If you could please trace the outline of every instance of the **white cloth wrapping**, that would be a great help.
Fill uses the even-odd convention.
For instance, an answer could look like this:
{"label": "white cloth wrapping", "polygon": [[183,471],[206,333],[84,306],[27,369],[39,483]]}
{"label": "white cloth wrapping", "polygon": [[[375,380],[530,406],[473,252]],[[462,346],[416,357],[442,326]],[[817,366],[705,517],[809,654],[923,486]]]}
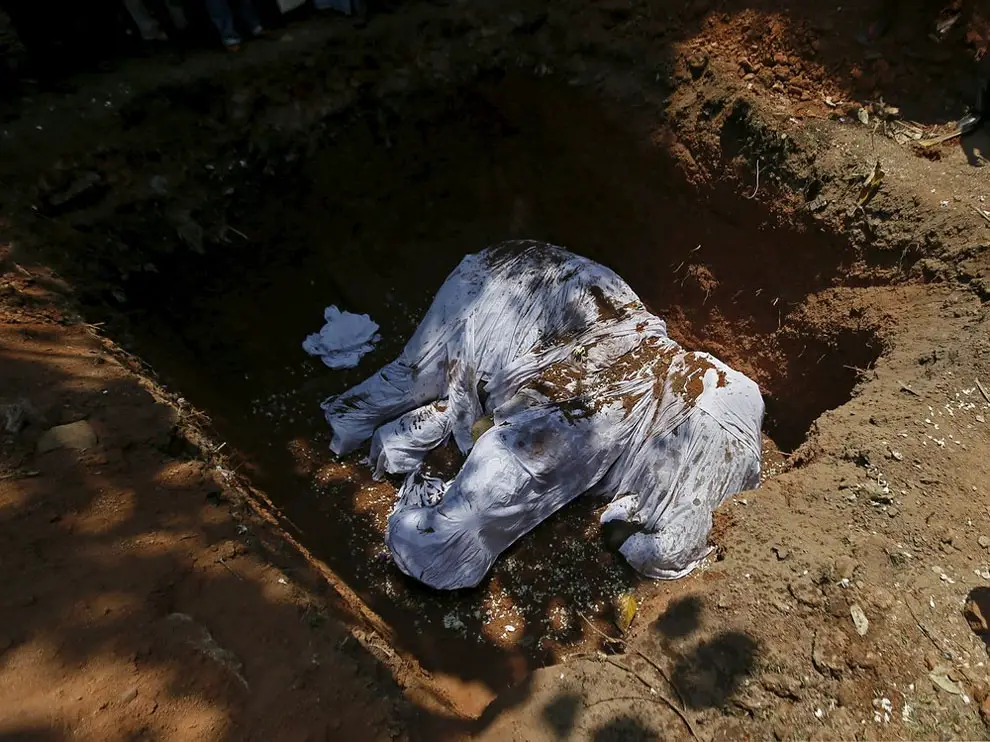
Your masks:
{"label": "white cloth wrapping", "polygon": [[[388,523],[386,543],[400,570],[437,589],[477,586],[501,552],[575,497],[587,492],[613,499],[601,521],[626,520],[630,534],[618,549],[635,569],[652,578],[674,579],[692,571],[711,550],[707,543],[714,509],[729,495],[759,485],[763,401],[755,383],[708,354],[684,351],[667,335],[664,321],[648,312],[628,285],[607,268],[551,245],[514,241],[466,257],[442,285],[432,305],[399,357],[364,382],[322,405],[332,430],[331,450],[343,455],[372,438],[370,462],[378,478],[386,473],[407,475]],[[451,437],[468,457],[455,477],[446,483],[419,471],[425,455]],[[487,414],[495,424],[472,445],[471,425]]]}
{"label": "white cloth wrapping", "polygon": [[361,358],[373,349],[380,339],[379,326],[366,315],[358,315],[342,311],[335,306],[328,306],[324,313],[325,324],[319,333],[310,334],[303,342],[303,349],[311,355],[320,357],[324,364],[330,368],[337,369],[352,368],[358,365]]}

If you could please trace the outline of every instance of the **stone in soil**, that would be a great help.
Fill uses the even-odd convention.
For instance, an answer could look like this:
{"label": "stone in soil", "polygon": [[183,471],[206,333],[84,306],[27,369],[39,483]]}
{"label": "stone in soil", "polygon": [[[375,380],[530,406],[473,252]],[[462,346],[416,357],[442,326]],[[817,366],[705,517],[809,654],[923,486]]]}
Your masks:
{"label": "stone in soil", "polygon": [[810,607],[821,607],[824,603],[824,597],[822,592],[814,582],[809,575],[803,575],[794,579],[789,585],[789,589],[794,598],[799,602]]}
{"label": "stone in soil", "polygon": [[54,427],[45,432],[38,441],[37,448],[38,453],[44,453],[60,449],[85,450],[95,447],[97,443],[97,437],[93,429],[86,420]]}
{"label": "stone in soil", "polygon": [[847,668],[846,656],[848,648],[848,638],[842,631],[831,627],[825,627],[816,632],[813,645],[813,661],[816,668],[824,674],[839,675]]}

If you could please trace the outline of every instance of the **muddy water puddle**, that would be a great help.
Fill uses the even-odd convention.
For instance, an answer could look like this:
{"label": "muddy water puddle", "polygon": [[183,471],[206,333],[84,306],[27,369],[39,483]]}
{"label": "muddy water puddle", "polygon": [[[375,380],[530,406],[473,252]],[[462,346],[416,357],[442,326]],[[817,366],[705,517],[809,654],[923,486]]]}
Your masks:
{"label": "muddy water puddle", "polygon": [[[614,268],[670,326],[673,336],[691,348],[709,350],[756,378],[768,401],[766,473],[778,472],[817,415],[846,401],[855,382],[855,367],[866,368],[878,354],[865,333],[818,337],[788,316],[809,294],[841,283],[845,251],[840,241],[808,231],[783,228],[756,203],[717,190],[701,193],[686,183],[678,164],[651,143],[651,131],[632,127],[627,116],[556,82],[515,80],[422,96],[403,109],[369,110],[331,131],[288,177],[277,173],[255,189],[257,196],[232,203],[224,218],[243,236],[202,257],[184,258],[133,285],[128,325],[136,348],[170,386],[208,414],[245,474],[279,507],[294,535],[394,629],[399,648],[416,656],[426,669],[475,693],[478,705],[533,667],[577,650],[590,636],[582,617],[609,620],[614,596],[633,588],[645,596],[671,588],[643,582],[601,540],[597,524],[598,502],[579,500],[543,524],[505,553],[479,589],[447,594],[427,590],[397,572],[383,547],[384,524],[396,493],[395,482],[373,482],[357,456],[339,461],[328,452],[329,434],[318,404],[362,379],[400,351],[443,279],[464,255],[506,238],[531,238],[560,244]],[[382,343],[352,371],[330,371],[302,353],[301,340],[321,327],[323,308],[330,304],[369,315],[381,325]]]}

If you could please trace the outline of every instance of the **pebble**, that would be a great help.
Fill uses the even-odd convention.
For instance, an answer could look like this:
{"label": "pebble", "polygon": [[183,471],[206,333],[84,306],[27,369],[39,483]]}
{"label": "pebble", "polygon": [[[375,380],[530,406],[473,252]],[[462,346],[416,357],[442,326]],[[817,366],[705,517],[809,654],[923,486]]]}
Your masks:
{"label": "pebble", "polygon": [[852,620],[858,635],[865,636],[869,628],[869,621],[864,611],[859,605],[854,603],[850,607],[850,612]]}
{"label": "pebble", "polygon": [[138,687],[133,687],[123,692],[119,697],[119,702],[123,705],[129,704],[137,698],[138,694]]}
{"label": "pebble", "polygon": [[983,535],[978,538],[978,543],[981,547],[986,549],[990,549],[990,537]]}

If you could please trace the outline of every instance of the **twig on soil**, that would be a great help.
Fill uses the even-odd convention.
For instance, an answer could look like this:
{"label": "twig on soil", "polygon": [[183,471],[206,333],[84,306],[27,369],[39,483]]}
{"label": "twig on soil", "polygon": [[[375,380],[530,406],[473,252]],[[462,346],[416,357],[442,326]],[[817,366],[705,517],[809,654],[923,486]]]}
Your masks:
{"label": "twig on soil", "polygon": [[902,381],[899,382],[901,391],[903,391],[920,398],[922,396]]}
{"label": "twig on soil", "polygon": [[756,166],[756,182],[754,190],[752,194],[744,197],[751,200],[757,195],[759,189],[760,181],[760,161],[757,157]]}
{"label": "twig on soil", "polygon": [[652,696],[618,696],[601,699],[592,703],[586,704],[586,709],[601,704],[615,701],[630,700],[662,702],[678,715],[685,724],[692,736],[699,739],[703,739],[698,734],[684,712],[679,709],[673,701],[657,691]]}
{"label": "twig on soil", "polygon": [[39,476],[40,472],[31,470],[33,471],[17,471],[2,475],[0,475],[0,481],[24,479]]}
{"label": "twig on soil", "polygon": [[633,668],[627,666],[610,656],[606,655],[602,659],[606,662],[623,670],[632,675],[642,682],[649,690],[654,690],[654,684],[650,682],[647,678]]}
{"label": "twig on soil", "polygon": [[230,567],[225,561],[222,557],[218,557],[216,561],[220,564],[238,579],[243,581],[245,579]]}
{"label": "twig on soil", "polygon": [[[692,736],[699,739],[705,739],[697,731],[685,712],[670,699],[665,696],[654,689],[653,684],[639,672],[629,667],[611,657],[605,656],[605,661],[627,672],[635,677],[646,686],[655,697],[653,700],[661,700],[669,706],[681,719],[685,724]],[[677,693],[682,707],[684,702]],[[671,687],[677,692],[676,688],[671,682]]]}
{"label": "twig on soil", "polygon": [[929,639],[939,652],[945,652],[945,650],[939,643],[931,632],[921,621],[916,612],[911,604],[910,600],[905,600],[905,602],[920,631]]}
{"label": "twig on soil", "polygon": [[962,128],[958,128],[950,133],[923,140],[916,142],[918,147],[926,149],[943,143],[955,138],[960,137],[964,134]]}
{"label": "twig on soil", "polygon": [[970,205],[973,210],[985,220],[990,224],[990,213],[974,205]]}
{"label": "twig on soil", "polygon": [[852,365],[848,365],[844,364],[843,367],[848,370],[851,370],[863,376],[868,375],[872,370],[875,375],[875,370],[869,369],[865,369]]}
{"label": "twig on soil", "polygon": [[975,380],[978,388],[985,400],[990,404],[990,395],[979,379],[980,378],[976,378]]}
{"label": "twig on soil", "polygon": [[657,672],[670,686],[678,697],[683,706],[684,699],[676,685],[660,665],[650,657],[641,651],[630,646],[626,640],[616,637],[611,637],[596,627],[584,614],[579,611],[577,615],[581,617],[593,631],[606,640],[606,642],[617,643],[631,650],[654,668]]}
{"label": "twig on soil", "polygon": [[226,228],[246,241],[249,241],[249,238],[244,233],[237,229],[229,225],[226,225]]}

